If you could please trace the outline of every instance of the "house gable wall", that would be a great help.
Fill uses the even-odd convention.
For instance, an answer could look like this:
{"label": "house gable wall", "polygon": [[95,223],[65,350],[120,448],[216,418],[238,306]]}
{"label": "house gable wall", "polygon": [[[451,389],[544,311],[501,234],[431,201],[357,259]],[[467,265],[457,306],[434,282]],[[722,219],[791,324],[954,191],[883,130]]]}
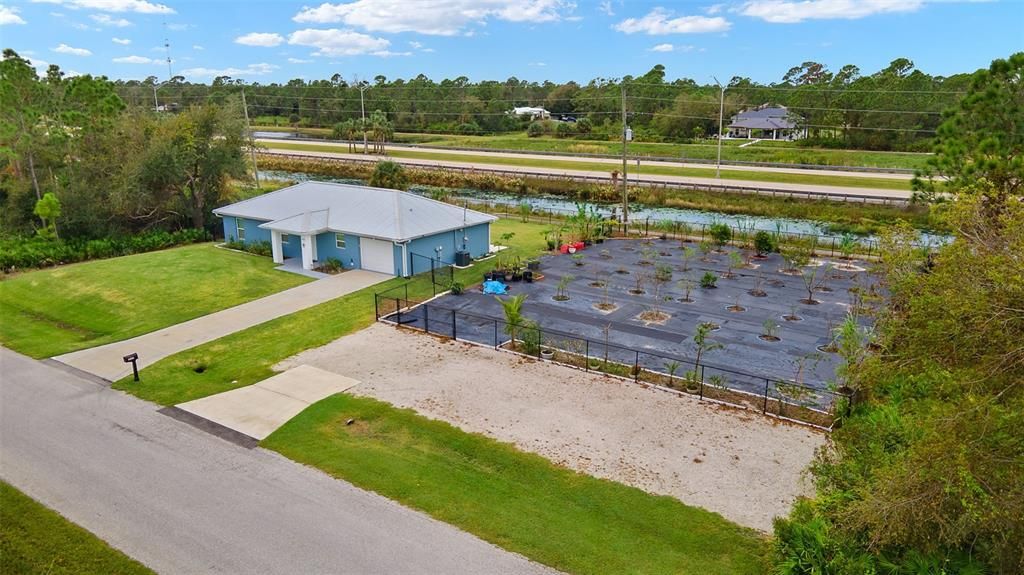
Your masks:
{"label": "house gable wall", "polygon": [[360,253],[360,237],[345,233],[345,249],[338,248],[336,244],[336,236],[335,232],[326,232],[316,235],[316,241],[318,261],[323,262],[332,257],[338,259],[342,264],[345,269],[361,268]]}

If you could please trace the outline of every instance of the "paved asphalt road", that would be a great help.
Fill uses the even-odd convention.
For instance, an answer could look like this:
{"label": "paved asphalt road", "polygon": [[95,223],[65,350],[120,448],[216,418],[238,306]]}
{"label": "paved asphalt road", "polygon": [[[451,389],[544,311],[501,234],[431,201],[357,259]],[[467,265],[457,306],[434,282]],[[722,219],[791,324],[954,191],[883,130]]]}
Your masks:
{"label": "paved asphalt road", "polygon": [[[411,146],[389,143],[386,149],[426,153],[439,153],[457,155],[487,156],[512,158],[585,162],[592,163],[605,163],[617,166],[621,165],[621,158],[576,156],[531,153],[527,151],[477,150],[455,149],[442,146],[431,146],[423,145]],[[830,169],[826,166],[802,168],[793,168],[766,166],[754,166],[723,163],[722,168],[726,170],[819,175],[827,175],[841,177],[866,177],[879,179],[910,180],[914,174],[881,172],[859,172],[851,170]],[[669,160],[661,157],[656,161],[645,160],[641,158],[642,165],[703,169],[713,171],[716,166],[712,163],[701,163]],[[265,137],[256,137],[256,141],[272,147],[274,142],[293,143],[338,147],[346,145],[346,141],[319,141],[308,139],[276,138]],[[635,160],[631,158],[629,162],[630,170],[635,164]],[[357,147],[361,150],[363,143],[359,142]],[[744,180],[737,180],[737,185]]]}
{"label": "paved asphalt road", "polygon": [[0,477],[161,573],[315,574],[336,573],[545,573],[550,571],[445,524],[260,448],[247,450],[156,412],[155,406],[0,347]]}
{"label": "paved asphalt road", "polygon": [[[299,151],[274,148],[282,140],[256,140],[269,148],[260,152],[266,154],[369,160],[389,160],[402,164],[436,166],[549,174],[556,176],[570,177],[609,177],[609,173],[605,171],[578,170],[497,164],[458,160],[438,160],[375,155],[352,154],[335,152],[303,150]],[[674,176],[655,174],[641,174],[643,180],[670,183],[684,183],[713,186],[720,185],[756,187],[767,190],[776,190],[788,192],[822,194],[841,199],[845,196],[865,196],[882,199],[908,199],[913,193],[909,190],[895,190],[879,188],[773,182],[762,182],[742,180],[718,180],[713,177]]]}

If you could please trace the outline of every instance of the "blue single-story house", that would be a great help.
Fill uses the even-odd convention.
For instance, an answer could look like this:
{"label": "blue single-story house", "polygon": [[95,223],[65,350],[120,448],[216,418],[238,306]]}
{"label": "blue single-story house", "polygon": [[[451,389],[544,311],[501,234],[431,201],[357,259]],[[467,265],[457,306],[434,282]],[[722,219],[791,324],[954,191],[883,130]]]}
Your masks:
{"label": "blue single-story house", "polygon": [[[244,242],[267,241],[271,243],[274,262],[283,263],[286,258],[300,258],[304,269],[313,269],[320,262],[336,257],[345,268],[359,268],[393,275],[412,276],[414,254],[448,263],[455,263],[456,252],[464,251],[474,258],[486,255],[490,249],[490,224],[496,217],[427,198],[408,192],[357,185],[307,181],[283,189],[215,209],[213,213],[223,219],[225,238]],[[419,263],[414,271],[422,271]]]}

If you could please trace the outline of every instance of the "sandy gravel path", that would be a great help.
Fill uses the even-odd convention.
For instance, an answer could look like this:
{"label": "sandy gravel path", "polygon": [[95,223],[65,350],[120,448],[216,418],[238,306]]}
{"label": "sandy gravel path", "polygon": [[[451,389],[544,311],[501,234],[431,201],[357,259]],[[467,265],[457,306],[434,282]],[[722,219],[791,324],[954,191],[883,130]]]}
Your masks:
{"label": "sandy gravel path", "polygon": [[617,380],[471,345],[450,342],[380,324],[285,360],[277,369],[307,364],[363,381],[349,392],[376,398],[515,445],[573,469],[599,477],[611,479],[714,511],[740,524],[768,531],[773,517],[786,514],[795,498],[811,489],[804,472],[816,448],[826,442],[825,434],[798,426]]}

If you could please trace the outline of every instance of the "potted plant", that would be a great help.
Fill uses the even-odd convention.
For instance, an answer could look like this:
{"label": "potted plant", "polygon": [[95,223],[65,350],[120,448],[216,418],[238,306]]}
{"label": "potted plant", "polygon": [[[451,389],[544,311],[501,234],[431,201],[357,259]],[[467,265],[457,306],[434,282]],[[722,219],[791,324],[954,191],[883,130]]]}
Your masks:
{"label": "potted plant", "polygon": [[539,270],[540,266],[540,259],[536,258],[532,258],[526,261],[526,266],[527,264],[527,269],[531,271],[535,271]]}
{"label": "potted plant", "polygon": [[554,350],[550,348],[544,347],[541,350],[541,357],[546,360],[552,360],[554,355]]}

